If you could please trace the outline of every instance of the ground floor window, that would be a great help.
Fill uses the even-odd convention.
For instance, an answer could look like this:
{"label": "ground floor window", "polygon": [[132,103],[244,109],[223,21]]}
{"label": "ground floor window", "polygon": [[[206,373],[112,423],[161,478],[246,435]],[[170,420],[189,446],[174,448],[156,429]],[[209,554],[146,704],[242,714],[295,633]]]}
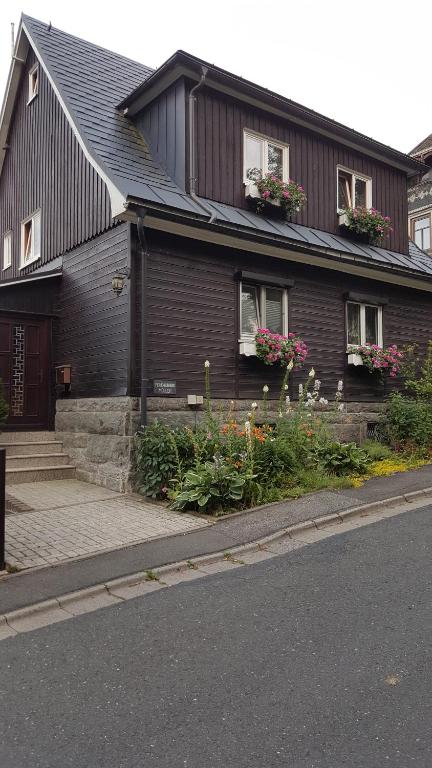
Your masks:
{"label": "ground floor window", "polygon": [[266,328],[272,332],[286,335],[288,331],[288,305],[287,290],[276,286],[251,284],[242,282],[240,288],[240,331],[242,339],[253,339],[258,328]]}
{"label": "ground floor window", "polygon": [[370,346],[374,345],[383,346],[382,321],[382,306],[364,304],[350,301],[346,304],[347,322],[347,345],[355,345]]}

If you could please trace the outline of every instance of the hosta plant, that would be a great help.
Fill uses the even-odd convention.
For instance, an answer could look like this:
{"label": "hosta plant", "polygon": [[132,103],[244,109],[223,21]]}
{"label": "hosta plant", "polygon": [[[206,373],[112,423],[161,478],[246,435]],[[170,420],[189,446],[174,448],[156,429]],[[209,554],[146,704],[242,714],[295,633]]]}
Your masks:
{"label": "hosta plant", "polygon": [[379,244],[392,230],[390,217],[384,216],[374,208],[358,207],[354,208],[346,208],[343,213],[347,216],[345,226],[354,233],[367,236],[369,240],[372,244]]}
{"label": "hosta plant", "polygon": [[259,169],[254,168],[249,170],[248,175],[248,179],[255,184],[258,190],[260,197],[257,201],[257,211],[265,210],[265,203],[271,203],[279,205],[285,214],[289,216],[299,212],[306,203],[307,199],[303,186],[290,179],[286,183],[272,173],[268,173],[263,176]]}
{"label": "hosta plant", "polygon": [[181,490],[174,494],[173,508],[181,510],[187,507],[194,507],[201,511],[209,511],[216,508],[223,509],[241,501],[246,483],[248,479],[247,472],[240,473],[220,456],[215,456],[213,460],[186,472],[182,484]]}
{"label": "hosta plant", "polygon": [[376,345],[368,346],[348,346],[348,352],[360,355],[363,364],[371,373],[378,373],[382,376],[387,373],[391,378],[396,377],[400,370],[402,361],[404,356],[402,351],[398,351],[397,345],[392,345],[386,349]]}
{"label": "hosta plant", "polygon": [[255,337],[257,357],[267,365],[272,365],[275,363],[279,363],[284,366],[290,365],[291,368],[297,368],[301,366],[307,357],[308,349],[304,341],[297,335],[291,332],[287,335],[273,333],[269,330],[261,327],[257,332]]}

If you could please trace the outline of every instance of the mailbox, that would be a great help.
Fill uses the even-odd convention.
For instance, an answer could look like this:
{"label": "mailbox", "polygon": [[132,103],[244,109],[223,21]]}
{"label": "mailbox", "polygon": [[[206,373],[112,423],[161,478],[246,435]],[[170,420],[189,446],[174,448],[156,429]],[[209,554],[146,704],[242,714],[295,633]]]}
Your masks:
{"label": "mailbox", "polygon": [[56,384],[61,385],[65,385],[66,388],[69,388],[71,383],[71,365],[63,365],[61,366],[56,366]]}

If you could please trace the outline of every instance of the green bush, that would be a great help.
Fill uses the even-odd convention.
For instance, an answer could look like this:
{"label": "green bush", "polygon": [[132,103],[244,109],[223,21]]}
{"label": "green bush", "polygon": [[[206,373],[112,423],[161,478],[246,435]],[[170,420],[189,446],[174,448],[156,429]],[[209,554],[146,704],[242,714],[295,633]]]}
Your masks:
{"label": "green bush", "polygon": [[365,473],[371,460],[367,453],[354,443],[341,443],[334,441],[325,444],[316,446],[314,453],[317,465],[326,472],[340,476],[354,473],[361,474]]}
{"label": "green bush", "polygon": [[3,383],[0,378],[0,424],[4,423],[8,416],[9,408],[4,396],[4,392]]}
{"label": "green bush", "polygon": [[152,498],[161,498],[165,496],[171,480],[192,465],[194,456],[192,439],[189,431],[184,428],[173,429],[159,422],[155,422],[138,432],[136,439],[136,466],[137,484],[141,493]]}
{"label": "green bush", "polygon": [[174,509],[182,510],[186,507],[192,507],[204,512],[216,509],[221,512],[228,508],[233,506],[233,502],[240,502],[243,497],[246,483],[249,478],[245,472],[240,473],[223,459],[216,456],[213,461],[186,472],[180,490],[172,494],[174,500],[172,505]]}
{"label": "green bush", "polygon": [[291,444],[286,437],[276,437],[274,440],[268,440],[262,444],[258,444],[256,448],[254,470],[257,476],[259,483],[272,483],[280,481],[288,474],[293,474],[299,465],[299,461],[295,449],[295,445]]}
{"label": "green bush", "polygon": [[387,409],[388,429],[389,440],[396,449],[406,448],[419,449],[432,449],[432,404],[426,400],[409,398],[399,393],[394,393],[390,396]]}
{"label": "green bush", "polygon": [[371,461],[378,461],[391,458],[393,457],[393,453],[390,447],[377,440],[371,440],[364,441],[361,446],[362,450],[367,453]]}

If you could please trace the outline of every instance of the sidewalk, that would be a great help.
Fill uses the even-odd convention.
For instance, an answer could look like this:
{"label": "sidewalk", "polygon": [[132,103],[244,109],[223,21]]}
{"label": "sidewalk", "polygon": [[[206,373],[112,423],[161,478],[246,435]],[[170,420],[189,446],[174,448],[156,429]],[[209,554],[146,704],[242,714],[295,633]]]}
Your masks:
{"label": "sidewalk", "polygon": [[398,474],[385,478],[374,478],[358,489],[349,489],[341,492],[325,491],[310,495],[297,500],[277,503],[221,519],[213,524],[202,527],[205,521],[189,516],[195,523],[195,530],[167,536],[78,560],[61,563],[52,567],[27,571],[0,578],[0,614],[127,575],[218,551],[224,551],[269,535],[290,525],[313,519],[336,512],[341,512],[360,505],[414,492],[432,488],[432,465],[417,470]]}

